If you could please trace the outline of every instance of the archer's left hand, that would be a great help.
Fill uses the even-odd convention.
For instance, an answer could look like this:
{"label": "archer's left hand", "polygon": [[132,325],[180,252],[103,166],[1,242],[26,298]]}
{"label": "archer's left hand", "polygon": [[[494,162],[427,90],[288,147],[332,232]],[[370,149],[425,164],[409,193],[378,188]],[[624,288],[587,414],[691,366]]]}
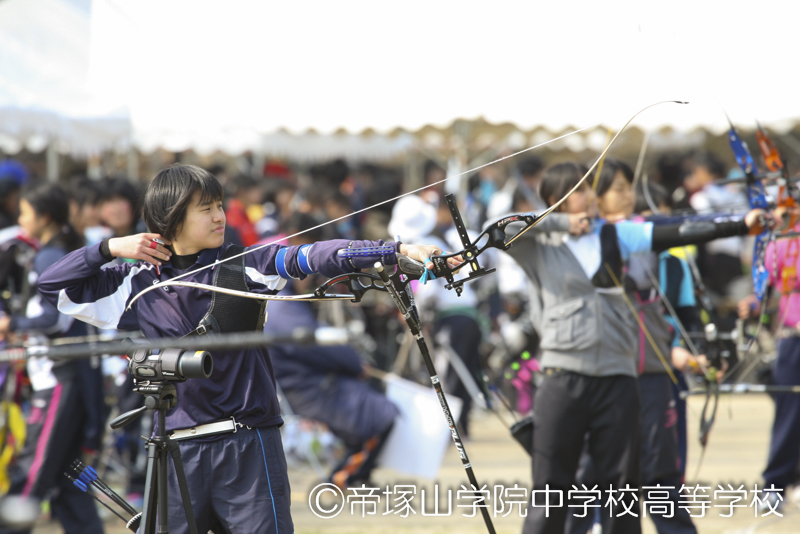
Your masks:
{"label": "archer's left hand", "polygon": [[766,228],[773,229],[778,224],[775,217],[772,213],[762,209],[752,209],[745,217],[745,223],[750,230],[749,235],[758,235],[765,231]]}
{"label": "archer's left hand", "polygon": [[796,206],[780,206],[774,212],[774,216],[780,223],[775,229],[776,231],[783,232],[791,228],[800,217],[800,209]]}
{"label": "archer's left hand", "polygon": [[[404,255],[410,258],[423,263],[427,269],[433,269],[434,265],[430,258],[431,256],[444,254],[438,246],[432,245],[411,245],[401,244],[399,250],[400,254]],[[463,258],[459,255],[448,259],[448,264],[452,267],[456,267],[460,265],[464,262]]]}

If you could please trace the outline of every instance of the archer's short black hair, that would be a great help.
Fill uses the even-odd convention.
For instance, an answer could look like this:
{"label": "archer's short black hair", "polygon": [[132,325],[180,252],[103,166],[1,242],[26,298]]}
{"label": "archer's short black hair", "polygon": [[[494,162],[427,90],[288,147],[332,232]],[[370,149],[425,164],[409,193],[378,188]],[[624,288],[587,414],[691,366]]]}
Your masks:
{"label": "archer's short black hair", "polygon": [[97,181],[84,177],[76,177],[70,181],[69,186],[66,193],[69,200],[76,203],[79,208],[89,205],[94,206],[100,203],[103,193],[102,187]]}
{"label": "archer's short black hair", "polygon": [[319,228],[314,228],[321,223],[311,215],[307,213],[299,212],[294,212],[290,217],[280,224],[280,230],[285,233],[290,235],[303,231],[305,236],[302,239],[308,243],[313,243],[324,238],[323,230]]}
{"label": "archer's short black hair", "polygon": [[244,174],[239,174],[230,180],[228,190],[229,194],[236,195],[242,192],[259,187],[260,183],[254,177]]}
{"label": "archer's short black hair", "polygon": [[519,163],[518,168],[519,173],[523,176],[535,176],[543,171],[545,167],[543,161],[539,158],[535,156],[530,156],[525,158]]}
{"label": "archer's short black hair", "polygon": [[69,206],[66,192],[60,185],[48,182],[33,182],[22,189],[21,195],[21,199],[27,201],[36,213],[41,216],[49,216],[52,221],[60,226],[68,223],[69,217]]}
{"label": "archer's short black hair", "polygon": [[69,224],[69,206],[67,194],[60,185],[48,182],[32,182],[23,188],[21,192],[21,199],[29,203],[36,214],[40,216],[49,216],[52,222],[61,227],[61,231],[54,239],[57,245],[63,247],[68,251],[72,251],[83,245],[83,240]]}
{"label": "archer's short black hair", "polygon": [[621,171],[627,183],[632,184],[634,179],[634,174],[630,167],[625,163],[615,158],[606,158],[603,165],[597,180],[595,191],[597,197],[603,196],[610,188],[617,173]]}
{"label": "archer's short black hair", "polygon": [[100,183],[100,202],[121,198],[129,203],[135,215],[138,219],[140,206],[141,190],[137,184],[125,178],[109,178]]}
{"label": "archer's short black hair", "polygon": [[565,196],[571,189],[575,187],[588,170],[586,166],[575,162],[567,162],[553,165],[545,171],[541,181],[539,194],[541,199],[549,206],[551,205],[550,198],[555,198],[557,201]]}
{"label": "archer's short black hair", "polygon": [[436,170],[444,171],[441,165],[434,161],[435,160],[427,159],[424,165],[423,172],[423,176],[427,179],[428,174]]}
{"label": "archer's short black hair", "polygon": [[705,167],[711,175],[717,178],[724,178],[727,174],[727,166],[714,154],[708,152],[704,152],[693,155],[692,158],[693,168],[700,167]]}
{"label": "archer's short black hair", "polygon": [[200,191],[200,204],[223,199],[224,194],[222,186],[213,174],[197,166],[180,164],[176,164],[159,172],[147,188],[144,200],[144,220],[150,232],[157,233],[169,240],[173,240],[180,231],[190,203],[195,192]]}

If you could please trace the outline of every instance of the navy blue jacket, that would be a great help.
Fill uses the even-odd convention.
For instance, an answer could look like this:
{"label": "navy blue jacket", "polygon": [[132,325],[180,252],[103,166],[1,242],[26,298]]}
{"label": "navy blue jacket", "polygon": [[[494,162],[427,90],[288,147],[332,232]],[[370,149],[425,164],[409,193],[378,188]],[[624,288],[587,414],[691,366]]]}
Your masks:
{"label": "navy blue jacket", "polygon": [[51,266],[68,254],[62,246],[47,244],[37,252],[33,260],[32,271],[28,276],[32,286],[31,298],[28,304],[29,311],[33,308],[40,308],[38,313],[34,313],[29,317],[25,315],[16,315],[12,316],[10,327],[12,331],[35,331],[51,337],[68,336],[81,336],[86,334],[86,325],[68,316],[60,314],[57,308],[50,302],[41,298],[35,291],[40,276]]}
{"label": "navy blue jacket", "polygon": [[[82,413],[71,411],[69,416],[75,421],[83,420],[83,436],[82,447],[94,450],[100,450],[104,430],[106,413],[104,401],[103,380],[100,366],[92,367],[90,360],[67,362],[56,362],[53,372],[59,382],[76,380],[81,392],[80,405],[72,407]],[[28,311],[33,312],[30,317],[23,315],[12,315],[11,326],[12,331],[32,331],[42,333],[54,338],[66,336],[82,336],[87,334],[86,324],[60,313],[54,304],[34,293],[28,304]],[[32,271],[28,277],[35,289],[42,274],[49,268],[67,255],[67,251],[56,238],[42,247],[34,257]]]}
{"label": "navy blue jacket", "polygon": [[[270,351],[275,367],[276,378],[294,412],[301,416],[324,422],[340,438],[349,446],[357,448],[372,436],[381,434],[390,427],[399,411],[385,395],[374,390],[368,382],[359,378],[363,371],[361,359],[355,349],[350,345],[330,346],[285,344],[272,346]],[[300,327],[313,328],[318,326],[309,302],[274,302],[265,331],[275,334]]]}
{"label": "navy blue jacket", "polygon": [[[48,269],[39,279],[39,291],[62,312],[99,327],[141,331],[149,338],[182,336],[194,330],[209,308],[211,300],[210,292],[194,288],[169,287],[147,293],[135,303],[132,310],[125,311],[129,300],[144,289],[156,283],[212,263],[221,257],[228,245],[202,251],[195,265],[180,271],[166,262],[158,275],[154,266],[144,262],[117,265],[107,269],[100,269],[108,261],[100,254],[100,244],[76,250]],[[167,430],[190,427],[234,416],[237,421],[252,426],[278,425],[282,423],[276,392],[272,364],[265,347],[214,351],[214,371],[210,379],[191,379],[178,384],[178,405],[167,414]],[[253,293],[275,294],[286,285],[286,277],[299,279],[315,272],[330,277],[353,271],[350,261],[337,257],[337,251],[350,245],[348,240],[331,240],[303,246],[283,247],[276,245],[263,247],[244,256],[248,286]],[[213,284],[213,271],[210,267],[185,278],[184,281]],[[374,264],[374,258],[353,258],[356,268],[368,268]],[[383,241],[354,241],[353,247],[379,246]],[[395,255],[382,258],[386,264],[396,263]]]}

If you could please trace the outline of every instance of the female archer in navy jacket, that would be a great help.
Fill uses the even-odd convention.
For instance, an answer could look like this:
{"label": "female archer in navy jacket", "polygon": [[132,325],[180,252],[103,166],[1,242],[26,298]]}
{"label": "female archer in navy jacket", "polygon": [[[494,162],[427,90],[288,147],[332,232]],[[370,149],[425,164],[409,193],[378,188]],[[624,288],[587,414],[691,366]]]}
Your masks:
{"label": "female archer in navy jacket", "polygon": [[[128,303],[140,292],[157,283],[191,272],[183,281],[213,285],[215,267],[209,267],[222,257],[228,247],[223,242],[225,215],[222,206],[223,189],[214,176],[202,169],[188,165],[177,165],[161,171],[149,185],[144,200],[144,220],[152,232],[114,239],[72,252],[42,275],[39,285],[41,293],[62,312],[99,327],[142,331],[148,338],[181,337],[195,330],[211,306],[211,293],[197,288],[174,286],[160,288],[142,295],[128,311]],[[234,418],[238,431],[181,442],[181,449],[199,532],[205,532],[218,523],[231,532],[292,532],[289,486],[278,427],[282,424],[272,364],[265,347],[214,351],[214,371],[209,379],[193,379],[177,384],[178,405],[167,413],[167,432]],[[308,245],[284,247],[276,244],[252,249],[244,256],[243,269],[249,291],[260,294],[277,294],[289,279],[299,279],[315,273],[330,277],[372,266],[376,258],[339,258],[338,249],[383,245],[382,241],[331,240]],[[169,492],[172,533],[187,532],[177,482],[171,471]],[[432,266],[428,256],[441,253],[438,247],[393,244],[396,251]],[[113,256],[144,260],[135,264],[128,263],[100,270]],[[395,253],[381,258],[385,264],[396,264]],[[168,243],[166,247],[154,242],[156,238]]]}

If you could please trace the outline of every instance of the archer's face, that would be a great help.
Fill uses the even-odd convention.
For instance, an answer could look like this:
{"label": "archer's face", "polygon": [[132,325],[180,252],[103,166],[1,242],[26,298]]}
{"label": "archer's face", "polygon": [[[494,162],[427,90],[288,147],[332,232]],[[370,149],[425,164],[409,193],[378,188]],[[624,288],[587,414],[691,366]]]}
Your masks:
{"label": "archer's face", "polygon": [[597,204],[600,217],[614,216],[619,217],[631,217],[635,203],[635,195],[631,183],[628,182],[622,172],[618,171],[614,177],[610,188],[602,196],[598,197]]}
{"label": "archer's face", "polygon": [[114,197],[104,201],[100,207],[100,217],[107,225],[113,229],[118,236],[122,236],[129,232],[134,222],[134,214],[133,207],[127,199],[120,197]]}
{"label": "archer's face", "polygon": [[226,219],[222,204],[222,200],[218,199],[207,203],[200,203],[201,192],[196,190],[187,209],[186,215],[182,225],[172,244],[176,254],[181,255],[193,254],[206,249],[218,248],[223,244]]}
{"label": "archer's face", "polygon": [[77,232],[81,233],[87,228],[97,226],[101,223],[101,213],[99,205],[88,202],[81,207],[74,200],[70,200],[69,206],[70,210],[70,223]]}
{"label": "archer's face", "polygon": [[715,178],[704,165],[696,165],[692,170],[685,178],[683,183],[684,187],[690,194],[704,188],[708,184],[713,182]]}
{"label": "archer's face", "polygon": [[41,239],[49,223],[49,217],[38,215],[28,201],[24,199],[20,201],[20,213],[18,219],[18,223],[26,236],[36,239]]}
{"label": "archer's face", "polygon": [[595,198],[593,190],[585,181],[578,190],[568,197],[562,206],[561,211],[572,214],[585,212],[593,216],[594,210],[594,202]]}

